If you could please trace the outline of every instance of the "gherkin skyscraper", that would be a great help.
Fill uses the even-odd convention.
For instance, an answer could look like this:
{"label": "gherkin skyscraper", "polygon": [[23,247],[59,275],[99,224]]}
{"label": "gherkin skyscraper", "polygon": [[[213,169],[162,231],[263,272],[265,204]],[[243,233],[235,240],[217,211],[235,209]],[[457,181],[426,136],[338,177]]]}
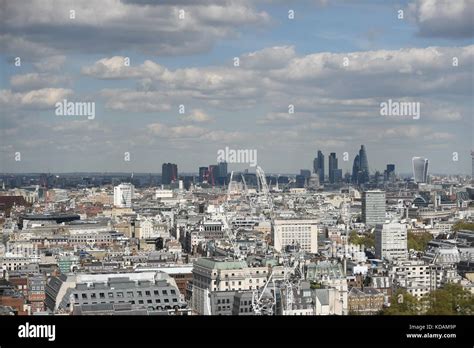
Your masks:
{"label": "gherkin skyscraper", "polygon": [[359,152],[360,170],[361,174],[360,176],[359,183],[365,183],[369,181],[369,170],[367,154],[366,152],[365,145],[361,145],[361,148]]}

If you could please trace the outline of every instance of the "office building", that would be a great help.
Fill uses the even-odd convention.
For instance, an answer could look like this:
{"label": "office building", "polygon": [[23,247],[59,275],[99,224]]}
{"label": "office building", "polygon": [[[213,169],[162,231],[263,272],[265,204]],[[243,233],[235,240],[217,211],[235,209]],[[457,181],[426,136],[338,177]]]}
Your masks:
{"label": "office building", "polygon": [[361,145],[359,152],[356,156],[354,160],[352,174],[352,182],[356,184],[361,184],[368,183],[370,178],[369,173],[369,168],[367,155],[365,145]]}
{"label": "office building", "polygon": [[218,183],[219,171],[219,166],[217,165],[210,165],[208,169],[208,183],[213,186],[214,186]]}
{"label": "office building", "polygon": [[384,172],[384,180],[387,181],[393,181],[395,178],[395,164],[387,164],[386,169]]}
{"label": "office building", "polygon": [[314,172],[318,174],[319,178],[319,182],[322,183],[324,182],[324,174],[325,176],[324,170],[325,172],[324,165],[324,157],[323,153],[319,150],[318,151],[317,157],[314,160],[313,164],[314,170]]}
{"label": "office building", "polygon": [[201,183],[205,181],[207,181],[208,175],[208,167],[199,167],[199,182]]}
{"label": "office building", "polygon": [[300,175],[305,177],[305,179],[308,179],[311,175],[311,171],[309,170],[304,169],[300,169]]}
{"label": "office building", "polygon": [[391,223],[378,224],[376,225],[375,234],[375,256],[380,259],[395,260],[407,259],[407,230],[406,225],[396,222],[389,222]]}
{"label": "office building", "polygon": [[417,183],[425,183],[427,182],[428,160],[428,159],[420,157],[413,157],[412,160],[413,168],[414,182]]}
{"label": "office building", "polygon": [[223,161],[225,162],[219,162],[218,165],[218,180],[217,180],[219,185],[225,185],[226,183],[227,176],[228,172],[228,166],[227,162]]}
{"label": "office building", "polygon": [[46,298],[45,303],[49,310],[56,312],[67,312],[72,310],[71,306],[82,305],[113,304],[128,303],[139,308],[146,308],[157,311],[182,309],[187,307],[186,303],[181,299],[179,290],[174,279],[164,272],[136,272],[131,273],[87,274],[74,274],[53,276],[46,286]]}
{"label": "office building", "polygon": [[134,195],[134,187],[132,184],[128,183],[123,183],[119,185],[114,187],[114,206],[122,208],[131,208],[132,204],[132,200]]}
{"label": "office building", "polygon": [[[211,293],[215,292],[256,290],[265,285],[269,271],[267,267],[249,267],[245,261],[229,261],[224,259],[212,258],[201,258],[194,262],[193,271],[192,308],[199,314],[211,314]],[[230,306],[231,299],[227,302]]]}
{"label": "office building", "polygon": [[338,169],[338,160],[336,156],[336,153],[331,153],[329,157],[329,174],[328,172],[329,178],[329,182],[332,183],[336,183],[341,181],[342,179],[342,169]]}
{"label": "office building", "polygon": [[386,205],[385,192],[378,190],[373,190],[371,191],[364,191],[362,195],[362,220],[365,224],[373,226],[377,224],[381,224],[385,222],[386,212]]}
{"label": "office building", "polygon": [[295,180],[295,184],[296,188],[304,188],[306,185],[306,177],[303,175],[296,175]]}
{"label": "office building", "polygon": [[169,185],[177,180],[178,176],[178,171],[177,164],[167,163],[163,163],[162,168],[162,184],[165,185]]}
{"label": "office building", "polygon": [[274,247],[276,251],[280,252],[288,246],[297,246],[301,249],[309,253],[317,253],[318,247],[317,243],[318,241],[318,220],[308,219],[278,219],[274,221],[274,238],[273,236]]}

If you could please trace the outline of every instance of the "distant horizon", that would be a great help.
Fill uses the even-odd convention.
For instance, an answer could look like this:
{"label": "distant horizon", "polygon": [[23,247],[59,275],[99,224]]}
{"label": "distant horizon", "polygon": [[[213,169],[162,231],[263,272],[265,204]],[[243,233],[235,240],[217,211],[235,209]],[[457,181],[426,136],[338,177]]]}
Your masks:
{"label": "distant horizon", "polygon": [[[48,172],[9,172],[1,173],[0,176],[15,175],[40,175],[45,174],[54,175],[56,174],[69,175],[91,174],[100,175],[162,175],[162,172],[118,172],[114,171],[106,172],[90,172],[86,171],[58,172]],[[457,173],[459,174],[439,173],[432,173],[428,172],[428,176],[456,176],[471,177],[470,174]],[[294,173],[276,172],[265,172],[266,175],[300,175],[299,171]],[[179,171],[179,165],[178,168],[178,175],[194,175],[198,176],[200,172]],[[403,172],[400,173],[396,172],[397,175],[405,178],[408,177],[413,177],[413,173]],[[229,170],[228,173],[229,174],[233,171],[236,173],[244,173],[245,170]],[[255,174],[255,171],[248,170],[248,174]],[[383,170],[379,173],[383,176]],[[371,177],[375,173],[370,173]],[[325,175],[326,178],[328,175]]]}

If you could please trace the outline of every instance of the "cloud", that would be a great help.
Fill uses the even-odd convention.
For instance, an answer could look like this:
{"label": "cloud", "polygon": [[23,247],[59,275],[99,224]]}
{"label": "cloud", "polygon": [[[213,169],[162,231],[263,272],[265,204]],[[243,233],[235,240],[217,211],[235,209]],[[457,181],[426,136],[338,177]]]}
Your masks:
{"label": "cloud", "polygon": [[208,131],[203,128],[191,125],[179,126],[169,126],[159,123],[148,124],[147,128],[151,134],[164,138],[195,138],[204,134]]}
{"label": "cloud", "polygon": [[[263,101],[283,102],[282,96],[288,100],[288,104],[297,97],[326,101],[327,106],[368,107],[373,98],[401,98],[407,96],[441,93],[470,95],[472,91],[470,72],[474,56],[474,45],[463,47],[434,47],[340,53],[317,53],[297,57],[291,47],[274,47],[242,55],[241,65],[235,68],[232,64],[217,66],[183,68],[172,70],[150,60],[132,67],[123,67],[123,57],[104,58],[89,66],[83,67],[82,72],[88,76],[103,79],[134,79],[140,81],[142,93],[159,90],[169,96],[173,95],[207,102],[210,106],[230,109],[251,106]],[[278,52],[271,61],[266,65],[267,57],[273,57],[272,52]],[[457,67],[453,67],[453,56],[460,62]],[[347,56],[349,65],[344,67],[343,62]],[[297,109],[302,106],[294,103]]]}
{"label": "cloud", "polygon": [[474,2],[471,0],[458,0],[454,1],[440,0],[417,0],[409,4],[409,13],[414,17],[419,29],[419,35],[426,37],[437,37],[455,39],[469,38],[474,36]]}
{"label": "cloud", "polygon": [[195,109],[187,116],[183,117],[183,121],[198,123],[207,123],[213,120],[212,118],[203,111],[199,109]]}
{"label": "cloud", "polygon": [[[217,40],[235,37],[240,27],[255,26],[264,26],[271,21],[269,15],[263,11],[257,11],[251,2],[245,0],[223,1],[207,1],[203,3],[183,2],[179,4],[172,2],[151,2],[144,4],[114,0],[105,0],[98,2],[92,2],[88,0],[69,0],[60,2],[52,0],[34,0],[27,3],[2,1],[0,17],[2,24],[0,41],[8,54],[16,54],[20,52],[31,57],[44,57],[62,52],[73,53],[101,53],[122,51],[124,47],[128,49],[154,55],[171,55],[199,53],[209,51]],[[75,18],[70,18],[70,10],[75,11]],[[180,19],[182,9],[185,17]]]}
{"label": "cloud", "polygon": [[105,107],[111,110],[119,111],[142,112],[162,112],[171,110],[171,106],[165,99],[163,95],[158,92],[148,92],[134,91],[126,89],[104,89],[98,94],[106,100]]}
{"label": "cloud", "polygon": [[0,90],[0,106],[7,108],[11,108],[15,109],[22,108],[27,108],[48,109],[54,106],[55,103],[73,94],[73,91],[69,89],[57,88],[44,88],[25,92],[20,92],[16,93],[9,90]]}
{"label": "cloud", "polygon": [[66,61],[66,57],[63,55],[55,55],[57,56],[52,56],[46,57],[34,64],[35,68],[39,71],[42,72],[46,72],[59,71],[64,65]]}
{"label": "cloud", "polygon": [[40,89],[46,87],[50,87],[64,85],[64,84],[69,85],[71,81],[68,77],[64,76],[54,75],[46,73],[29,73],[27,74],[13,75],[10,80],[10,84],[13,90],[18,91],[22,91]]}

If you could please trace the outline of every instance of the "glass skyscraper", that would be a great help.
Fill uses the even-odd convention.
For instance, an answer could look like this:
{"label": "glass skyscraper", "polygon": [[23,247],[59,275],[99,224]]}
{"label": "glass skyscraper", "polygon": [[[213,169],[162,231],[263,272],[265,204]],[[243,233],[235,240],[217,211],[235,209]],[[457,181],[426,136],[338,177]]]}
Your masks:
{"label": "glass skyscraper", "polygon": [[427,182],[428,160],[428,159],[421,157],[413,157],[412,160],[413,168],[414,182],[417,183],[425,183]]}
{"label": "glass skyscraper", "polygon": [[319,149],[318,151],[317,158],[315,159],[316,163],[316,172],[319,176],[319,180],[321,184],[322,182],[323,184],[325,175],[324,162],[324,155]]}
{"label": "glass skyscraper", "polygon": [[368,160],[365,145],[361,145],[359,152],[356,156],[354,160],[352,174],[352,182],[356,184],[361,184],[369,182],[369,171]]}

